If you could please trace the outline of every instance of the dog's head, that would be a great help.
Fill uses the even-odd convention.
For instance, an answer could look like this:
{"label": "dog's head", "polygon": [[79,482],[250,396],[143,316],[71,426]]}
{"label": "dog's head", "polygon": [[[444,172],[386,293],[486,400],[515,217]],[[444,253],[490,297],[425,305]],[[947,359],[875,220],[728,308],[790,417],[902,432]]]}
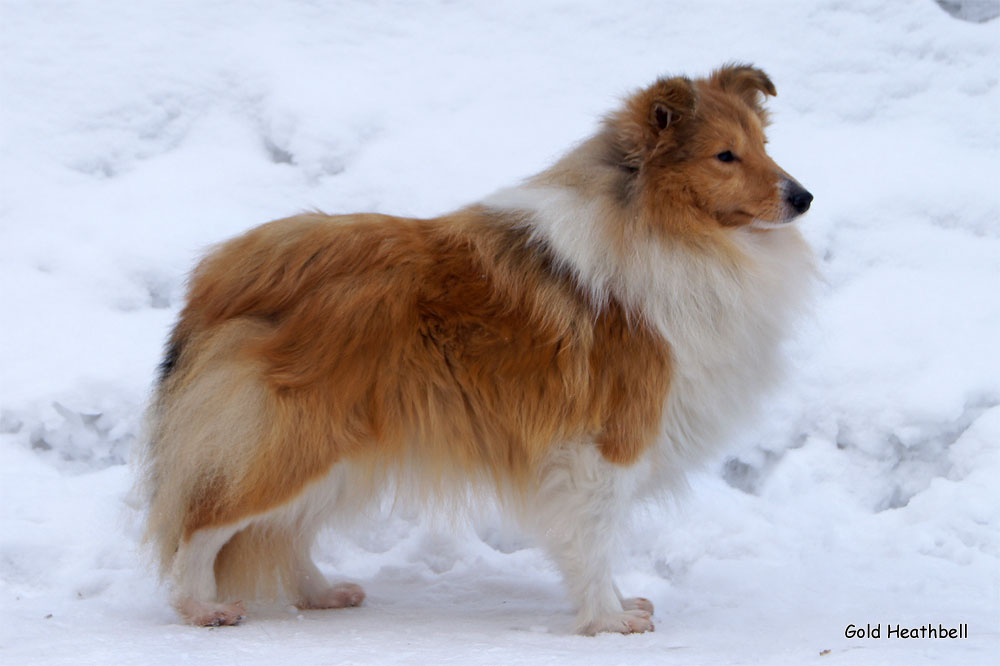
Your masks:
{"label": "dog's head", "polygon": [[762,70],[746,65],[727,65],[706,78],[693,81],[682,77],[661,79],[628,99],[623,109],[609,118],[607,124],[615,138],[620,165],[636,180],[631,190],[644,199],[642,204],[659,208],[656,201],[683,202],[700,210],[721,226],[746,226],[767,227],[786,223],[808,210],[813,196],[769,157],[765,149],[768,118],[763,106],[764,96],[777,94],[774,85]]}

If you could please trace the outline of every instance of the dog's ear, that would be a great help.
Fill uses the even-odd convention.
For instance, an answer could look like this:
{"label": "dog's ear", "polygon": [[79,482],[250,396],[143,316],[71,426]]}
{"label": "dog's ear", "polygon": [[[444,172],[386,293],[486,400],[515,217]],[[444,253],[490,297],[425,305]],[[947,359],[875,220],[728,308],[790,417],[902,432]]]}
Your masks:
{"label": "dog's ear", "polygon": [[628,168],[638,169],[651,154],[669,151],[681,142],[681,131],[689,124],[696,110],[696,96],[694,86],[688,78],[680,77],[667,79],[660,79],[651,86],[631,96],[620,111],[606,120],[607,124],[615,134],[621,153],[622,165]]}
{"label": "dog's ear", "polygon": [[729,64],[715,71],[709,79],[709,83],[727,93],[735,95],[741,99],[766,121],[766,116],[763,106],[763,95],[776,96],[776,89],[773,83],[766,73],[759,69],[749,65],[739,64]]}

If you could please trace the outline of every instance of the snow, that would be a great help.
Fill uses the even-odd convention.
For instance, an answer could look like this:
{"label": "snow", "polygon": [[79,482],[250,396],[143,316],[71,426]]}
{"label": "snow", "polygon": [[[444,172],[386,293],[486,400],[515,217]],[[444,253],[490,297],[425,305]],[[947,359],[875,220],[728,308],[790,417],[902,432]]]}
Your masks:
{"label": "snow", "polygon": [[[1000,190],[998,186],[1000,30],[995,3],[947,0],[958,21],[931,0],[704,3],[576,2],[249,3],[232,0],[162,2],[4,1],[0,8],[0,662],[7,664],[235,662],[268,664],[292,657],[303,663],[730,663],[983,664],[1000,654],[1000,358]],[[666,73],[702,74],[728,60],[754,61],[776,80],[770,153],[817,196],[802,227],[821,261],[822,279],[814,311],[790,344],[788,380],[766,402],[765,416],[732,443],[731,454],[692,476],[692,492],[672,506],[640,507],[620,563],[620,587],[656,603],[655,634],[577,638],[559,578],[541,554],[489,513],[453,529],[420,515],[389,515],[369,529],[324,534],[315,553],[324,572],[363,583],[369,598],[360,609],[304,613],[280,606],[257,608],[241,628],[209,630],[180,625],[138,548],[138,516],[128,501],[132,475],[125,463],[168,329],[180,306],[185,275],[203,249],[257,223],[311,208],[421,215],[439,214],[540,170],[587,133],[622,94]],[[843,630],[852,624],[969,625],[969,639],[847,639]]]}

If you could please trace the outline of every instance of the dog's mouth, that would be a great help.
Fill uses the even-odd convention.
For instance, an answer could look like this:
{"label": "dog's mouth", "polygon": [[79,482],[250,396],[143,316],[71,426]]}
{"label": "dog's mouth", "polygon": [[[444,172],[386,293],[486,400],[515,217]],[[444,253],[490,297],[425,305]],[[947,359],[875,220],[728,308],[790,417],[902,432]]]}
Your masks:
{"label": "dog's mouth", "polygon": [[741,209],[737,209],[727,212],[717,214],[716,219],[724,226],[733,228],[744,227],[752,225],[757,218],[757,216],[751,213]]}
{"label": "dog's mouth", "polygon": [[735,211],[729,215],[732,226],[742,227],[754,230],[771,230],[785,227],[797,217],[796,215],[783,216],[778,219],[769,219],[753,213],[741,209]]}
{"label": "dog's mouth", "polygon": [[761,231],[769,231],[787,227],[796,220],[799,216],[795,216],[779,221],[771,221],[758,218],[754,218],[749,225],[750,229]]}
{"label": "dog's mouth", "polygon": [[[779,213],[774,220],[771,216],[763,217],[750,214],[743,211],[738,211],[742,215],[746,215],[749,219],[748,227],[755,230],[769,231],[790,226],[800,219],[809,207],[808,201],[804,206],[800,204],[797,205],[786,201],[785,204],[779,207]],[[812,197],[806,193],[811,201]]]}
{"label": "dog's mouth", "polygon": [[791,195],[786,195],[783,190],[783,201],[778,201],[754,213],[742,207],[720,215],[716,218],[725,226],[734,227],[742,227],[762,231],[769,231],[790,226],[803,216],[808,209],[813,196],[796,184],[798,192]]}

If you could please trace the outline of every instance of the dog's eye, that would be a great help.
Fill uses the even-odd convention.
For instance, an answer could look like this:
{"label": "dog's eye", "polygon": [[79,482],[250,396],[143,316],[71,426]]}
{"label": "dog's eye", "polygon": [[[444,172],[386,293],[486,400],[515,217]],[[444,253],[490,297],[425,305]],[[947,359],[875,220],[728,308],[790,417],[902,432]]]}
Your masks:
{"label": "dog's eye", "polygon": [[737,160],[736,156],[732,152],[727,150],[716,155],[716,157],[719,161],[726,162],[732,162]]}

